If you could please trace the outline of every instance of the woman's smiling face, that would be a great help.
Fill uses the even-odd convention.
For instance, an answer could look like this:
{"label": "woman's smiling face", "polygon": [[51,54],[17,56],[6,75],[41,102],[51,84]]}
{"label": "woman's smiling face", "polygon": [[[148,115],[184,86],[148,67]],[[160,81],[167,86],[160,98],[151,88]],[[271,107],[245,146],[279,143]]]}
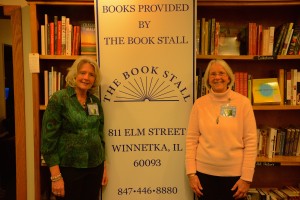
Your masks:
{"label": "woman's smiling face", "polygon": [[82,65],[78,71],[76,78],[76,87],[81,90],[86,91],[90,89],[93,85],[95,80],[95,71],[93,66],[89,63],[86,63]]}
{"label": "woman's smiling face", "polygon": [[217,63],[213,63],[210,69],[209,75],[209,84],[214,92],[218,93],[222,93],[226,91],[230,82],[230,78],[227,73],[223,66]]}

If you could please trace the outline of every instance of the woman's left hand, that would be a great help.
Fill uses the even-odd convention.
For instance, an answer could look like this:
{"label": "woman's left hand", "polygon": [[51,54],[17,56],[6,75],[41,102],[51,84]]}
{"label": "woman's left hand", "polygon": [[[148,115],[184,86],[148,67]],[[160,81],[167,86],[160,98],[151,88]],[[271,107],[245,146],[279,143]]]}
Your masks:
{"label": "woman's left hand", "polygon": [[106,167],[106,161],[104,161],[104,169],[103,173],[102,184],[103,186],[107,185],[108,181],[108,179]]}
{"label": "woman's left hand", "polygon": [[250,183],[247,182],[241,179],[239,179],[235,184],[231,190],[233,191],[236,190],[235,194],[232,196],[236,199],[240,199],[246,197],[248,191],[250,187]]}

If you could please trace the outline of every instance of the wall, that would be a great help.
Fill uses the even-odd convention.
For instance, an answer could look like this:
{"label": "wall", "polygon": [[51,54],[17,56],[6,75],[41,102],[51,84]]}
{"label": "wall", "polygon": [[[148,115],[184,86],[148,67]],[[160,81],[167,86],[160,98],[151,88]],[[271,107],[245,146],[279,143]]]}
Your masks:
{"label": "wall", "polygon": [[[28,61],[28,54],[30,53],[31,45],[30,35],[29,8],[25,0],[0,0],[0,4],[5,5],[18,5],[22,7],[22,20],[23,42],[24,68],[24,72],[25,104],[26,130],[26,157],[27,167],[26,165],[27,173],[27,199],[29,200],[34,199],[34,186],[33,155],[34,150],[33,147],[33,118],[32,95],[32,85],[31,74],[29,70]],[[3,58],[0,57],[0,64],[3,63]],[[4,29],[1,28],[1,34]],[[4,25],[7,26],[7,24]],[[0,70],[1,72],[1,67]]]}

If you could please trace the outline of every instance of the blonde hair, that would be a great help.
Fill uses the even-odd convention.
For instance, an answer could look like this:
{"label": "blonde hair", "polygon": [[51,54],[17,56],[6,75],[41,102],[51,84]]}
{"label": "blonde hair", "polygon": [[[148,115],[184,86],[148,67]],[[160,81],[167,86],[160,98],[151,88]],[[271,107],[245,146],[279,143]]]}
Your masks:
{"label": "blonde hair", "polygon": [[205,87],[208,89],[212,88],[211,87],[209,84],[209,79],[208,81],[210,69],[213,64],[217,63],[224,67],[225,70],[230,79],[230,81],[228,85],[228,88],[232,88],[232,87],[234,84],[235,79],[234,74],[231,68],[227,63],[225,60],[219,59],[214,59],[209,62],[207,67],[203,78],[204,80]]}
{"label": "blonde hair", "polygon": [[76,77],[80,69],[84,64],[88,63],[94,67],[95,75],[95,80],[92,86],[89,90],[90,92],[94,93],[96,89],[100,86],[100,71],[98,65],[96,61],[89,57],[78,57],[80,58],[76,59],[70,68],[68,68],[68,73],[65,79],[66,81],[66,85],[75,88],[76,86]]}

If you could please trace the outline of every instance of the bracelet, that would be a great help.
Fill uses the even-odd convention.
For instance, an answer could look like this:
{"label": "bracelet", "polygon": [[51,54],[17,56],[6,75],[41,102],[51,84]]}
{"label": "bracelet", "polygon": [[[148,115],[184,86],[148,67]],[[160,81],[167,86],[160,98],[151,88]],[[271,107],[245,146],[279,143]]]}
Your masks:
{"label": "bracelet", "polygon": [[62,177],[61,173],[60,172],[59,174],[55,176],[51,176],[50,178],[52,182],[55,182],[63,178]]}
{"label": "bracelet", "polygon": [[187,175],[189,178],[197,175],[193,173],[194,174],[189,174]]}
{"label": "bracelet", "polygon": [[252,182],[248,181],[241,179],[242,180],[248,184],[252,184],[250,183]]}

